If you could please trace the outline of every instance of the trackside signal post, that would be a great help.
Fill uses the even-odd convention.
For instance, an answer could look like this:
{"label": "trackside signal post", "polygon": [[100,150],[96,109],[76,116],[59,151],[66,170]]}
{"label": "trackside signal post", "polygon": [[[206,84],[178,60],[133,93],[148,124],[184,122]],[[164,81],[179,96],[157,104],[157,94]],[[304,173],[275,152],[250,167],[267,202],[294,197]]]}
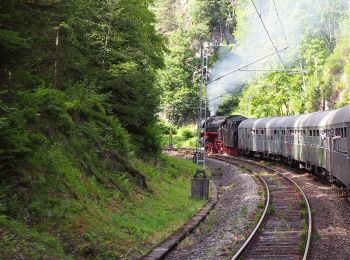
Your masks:
{"label": "trackside signal post", "polygon": [[196,199],[208,199],[209,189],[209,180],[206,174],[206,152],[205,148],[206,146],[205,142],[204,133],[206,129],[207,107],[206,91],[206,87],[208,80],[208,47],[205,45],[201,45],[201,57],[202,61],[201,68],[201,73],[199,103],[198,111],[197,132],[196,149],[194,157],[194,161],[197,165],[196,172],[192,179],[191,194],[192,198]]}

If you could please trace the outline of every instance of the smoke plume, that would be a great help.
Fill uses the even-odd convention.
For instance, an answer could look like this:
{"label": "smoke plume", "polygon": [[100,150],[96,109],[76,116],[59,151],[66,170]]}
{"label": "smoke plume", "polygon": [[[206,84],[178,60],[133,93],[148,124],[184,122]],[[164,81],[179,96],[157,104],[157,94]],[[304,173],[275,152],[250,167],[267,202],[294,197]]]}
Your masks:
{"label": "smoke plume", "polygon": [[[211,69],[207,92],[211,114],[215,114],[226,92],[232,93],[265,71],[256,71],[254,70],[290,69],[290,66],[298,63],[299,57],[298,48],[303,38],[308,35],[320,33],[330,41],[334,40],[338,31],[338,23],[340,16],[348,7],[348,0],[342,0],[240,0],[238,10],[238,21],[236,33],[236,43],[231,46],[219,48],[217,60]],[[276,49],[272,46],[271,39],[278,50],[285,49],[279,52],[280,57],[275,53]],[[270,56],[255,63],[252,62],[270,54]],[[241,69],[233,73],[229,73],[241,67]],[[246,63],[251,65],[243,67]]]}

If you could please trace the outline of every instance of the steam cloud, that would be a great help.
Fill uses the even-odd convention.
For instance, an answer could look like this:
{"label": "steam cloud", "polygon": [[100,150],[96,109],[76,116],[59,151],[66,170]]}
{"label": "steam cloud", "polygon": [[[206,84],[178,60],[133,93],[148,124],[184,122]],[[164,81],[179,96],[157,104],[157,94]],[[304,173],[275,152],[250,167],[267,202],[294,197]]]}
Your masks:
{"label": "steam cloud", "polygon": [[[275,0],[275,5],[272,0],[254,0],[254,3],[275,45],[280,49],[284,46],[288,45],[287,49],[280,52],[279,53],[286,68],[292,64],[298,62],[298,48],[304,36],[320,32],[327,36],[331,42],[337,33],[338,25],[333,21],[344,10],[348,9],[348,0]],[[265,72],[245,71],[237,71],[214,82],[210,82],[236,69],[275,51],[259,17],[253,5],[250,0],[240,0],[240,4],[244,11],[245,16],[240,18],[238,22],[238,30],[241,31],[240,37],[232,47],[220,47],[218,54],[218,59],[211,69],[207,92],[209,103],[209,109],[212,115],[215,114],[223,98],[224,97],[218,97],[228,92],[233,92],[252,80],[258,75]],[[265,69],[283,69],[283,65],[280,61],[278,55],[275,54],[258,62],[245,67],[244,70]],[[278,17],[275,7],[276,6],[278,13]]]}

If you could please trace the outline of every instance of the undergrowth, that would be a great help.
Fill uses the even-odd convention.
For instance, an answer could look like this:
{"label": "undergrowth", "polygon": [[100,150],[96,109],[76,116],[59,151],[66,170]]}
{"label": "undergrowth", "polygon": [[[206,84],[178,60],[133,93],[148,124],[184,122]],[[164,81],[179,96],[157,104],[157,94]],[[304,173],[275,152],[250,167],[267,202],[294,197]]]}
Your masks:
{"label": "undergrowth", "polygon": [[108,258],[128,258],[132,256],[140,256],[187,220],[200,208],[204,201],[194,201],[190,199],[190,181],[195,169],[190,161],[153,154],[155,159],[137,158],[135,145],[127,132],[115,117],[109,116],[101,104],[103,99],[97,95],[76,90],[69,94],[48,88],[40,88],[32,92],[24,92],[16,96],[16,106],[0,104],[0,259],[23,258],[27,259]]}
{"label": "undergrowth", "polygon": [[165,146],[169,144],[169,130],[172,129],[172,139],[173,145],[177,148],[195,148],[196,142],[196,126],[194,125],[188,125],[181,127],[177,129],[176,128],[169,125],[165,127],[164,126],[163,137],[163,145]]}

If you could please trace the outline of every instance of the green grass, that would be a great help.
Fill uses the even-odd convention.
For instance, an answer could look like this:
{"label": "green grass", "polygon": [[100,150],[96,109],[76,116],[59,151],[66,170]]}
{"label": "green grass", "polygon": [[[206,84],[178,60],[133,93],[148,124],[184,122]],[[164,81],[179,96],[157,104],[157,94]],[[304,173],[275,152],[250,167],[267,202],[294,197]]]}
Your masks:
{"label": "green grass", "polygon": [[[11,219],[1,214],[0,221],[0,229],[3,234],[0,240],[1,251],[0,258],[12,258],[15,254],[22,255],[27,258],[41,258],[49,255],[59,260],[71,256],[77,257],[108,258],[128,258],[132,256],[140,256],[146,252],[182,225],[198,211],[205,202],[201,200],[191,200],[190,195],[190,182],[196,167],[190,162],[183,159],[161,156],[160,160],[148,163],[135,159],[132,163],[134,167],[143,173],[147,180],[148,189],[144,190],[123,179],[124,184],[119,184],[128,195],[116,189],[109,189],[98,182],[94,176],[86,177],[75,167],[58,163],[64,168],[58,168],[62,174],[57,178],[66,180],[52,184],[58,186],[62,185],[62,189],[66,186],[68,192],[55,197],[49,195],[53,187],[38,185],[38,189],[29,208],[35,221],[29,226],[24,225],[22,221]],[[13,201],[13,207],[20,207],[19,202]],[[58,162],[63,159],[56,154]],[[50,176],[51,183],[54,176]]]}
{"label": "green grass", "polygon": [[299,244],[298,242],[297,250],[299,254],[303,254],[305,251],[306,247],[307,235],[307,231],[304,230],[301,234],[300,237]]}
{"label": "green grass", "polygon": [[[177,148],[195,148],[196,142],[196,132],[197,130],[195,125],[187,125],[177,129],[175,134],[173,136],[173,145]],[[164,135],[163,138],[164,145],[168,145],[168,135]]]}
{"label": "green grass", "polygon": [[263,203],[259,202],[258,204],[257,202],[257,208],[262,209],[266,208],[265,207]]}
{"label": "green grass", "polygon": [[[43,259],[62,259],[65,257],[64,253],[63,248],[60,241],[55,237],[49,234],[43,232],[39,232],[35,229],[29,228],[17,221],[8,219],[4,214],[0,214],[0,246],[1,244],[0,257],[2,259],[20,259],[18,258],[34,259],[39,256]],[[66,257],[67,260],[70,257]]]}
{"label": "green grass", "polygon": [[273,204],[270,204],[268,207],[268,213],[269,215],[273,215],[275,212],[275,208]]}
{"label": "green grass", "polygon": [[47,88],[40,88],[34,91],[25,91],[15,99],[19,109],[12,109],[5,120],[0,117],[0,161],[7,164],[0,164],[0,259],[12,259],[15,253],[19,258],[30,259],[39,259],[44,258],[65,259],[70,257],[80,259],[91,258],[108,259],[138,257],[180,226],[196,212],[205,201],[190,200],[190,183],[196,167],[189,161],[160,155],[154,139],[159,132],[148,127],[141,138],[137,135],[130,135],[117,119],[105,111],[102,105],[103,99],[94,93],[74,91],[69,94]]}
{"label": "green grass", "polygon": [[312,237],[312,241],[317,241],[321,239],[321,236],[319,232],[317,231],[319,230],[315,230],[313,233],[311,239]]}
{"label": "green grass", "polygon": [[248,215],[248,210],[246,206],[245,205],[241,207],[240,212],[241,214],[245,219]]}
{"label": "green grass", "polygon": [[303,229],[299,239],[299,242],[297,248],[299,254],[303,254],[305,252],[307,240],[308,232],[308,226],[306,220],[304,220],[302,226]]}
{"label": "green grass", "polygon": [[241,166],[240,165],[239,170],[240,172],[244,174],[247,173],[251,172],[246,168]]}
{"label": "green grass", "polygon": [[301,200],[300,199],[299,204],[301,208],[306,208],[306,204],[305,200]]}

